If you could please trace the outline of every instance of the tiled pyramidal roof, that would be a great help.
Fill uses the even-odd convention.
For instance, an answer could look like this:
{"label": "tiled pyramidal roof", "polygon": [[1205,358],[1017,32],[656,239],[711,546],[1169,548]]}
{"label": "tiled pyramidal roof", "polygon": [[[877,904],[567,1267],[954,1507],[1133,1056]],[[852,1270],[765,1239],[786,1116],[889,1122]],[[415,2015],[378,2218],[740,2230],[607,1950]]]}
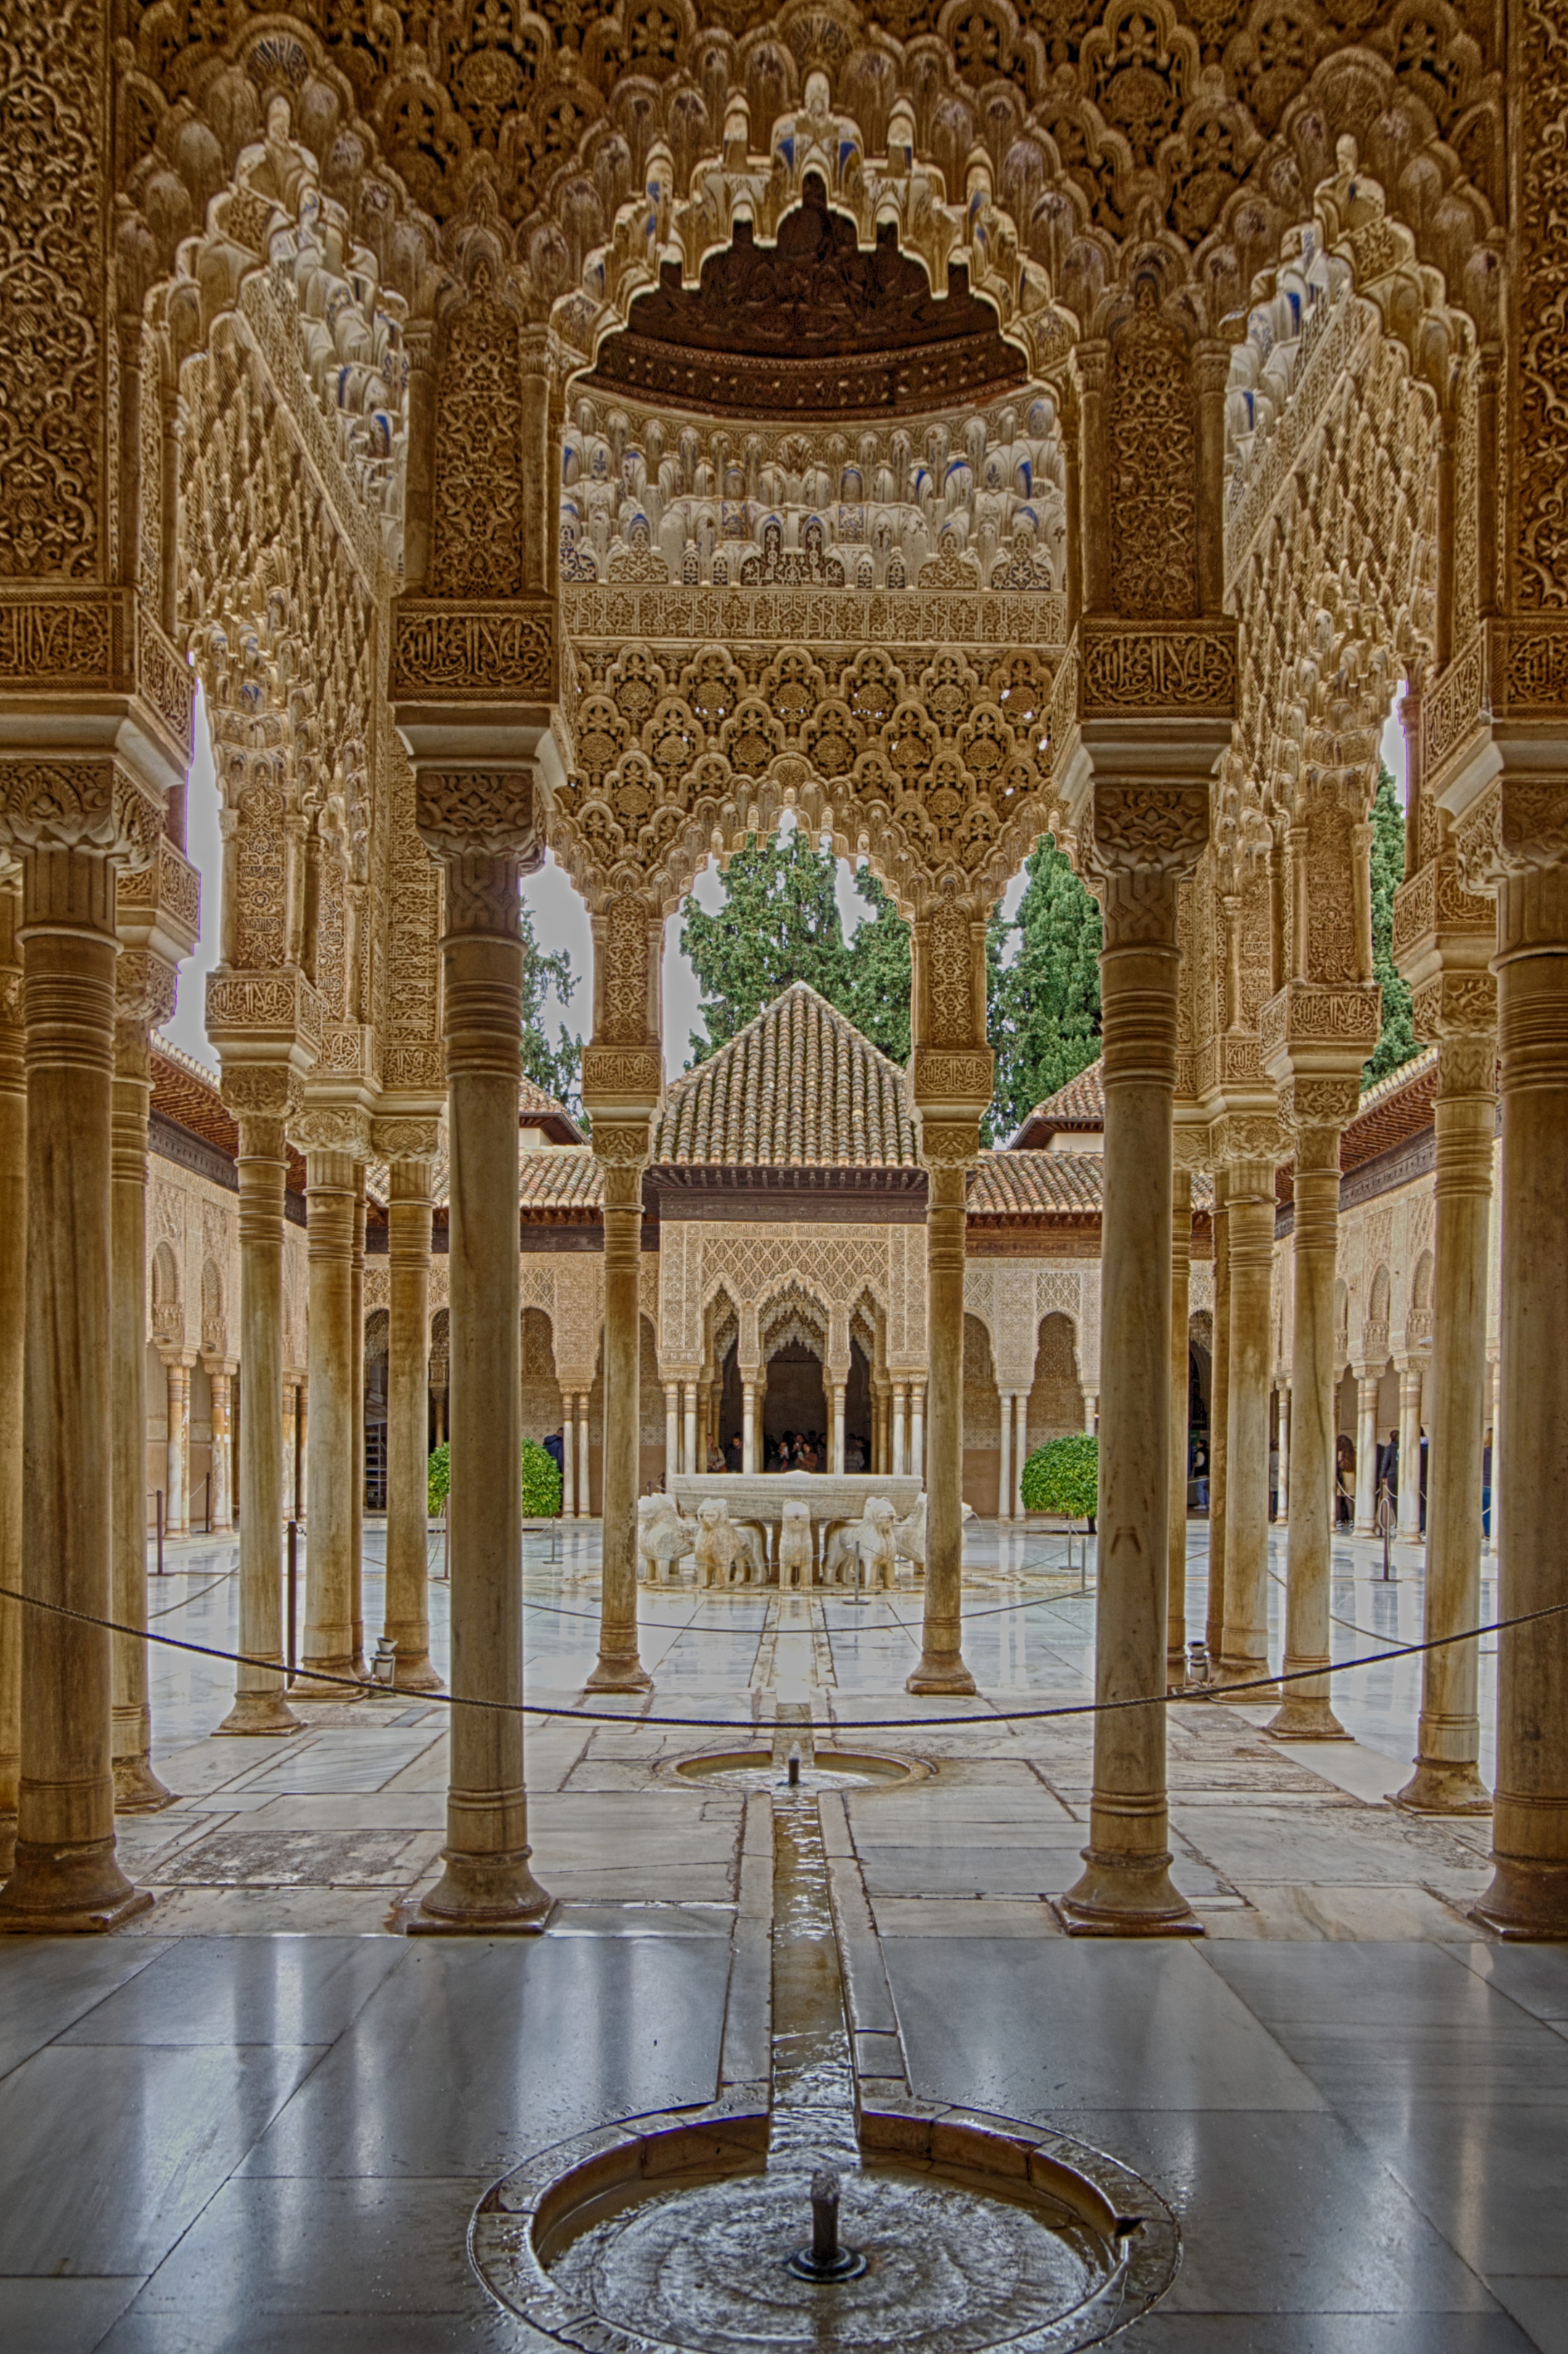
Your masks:
{"label": "tiled pyramidal roof", "polygon": [[1105,1115],[1104,1056],[1097,1058],[1037,1107],[1030,1117],[1047,1119],[1056,1126],[1103,1126]]}
{"label": "tiled pyramidal roof", "polygon": [[905,1105],[903,1073],[806,982],[795,982],[705,1064],[671,1084],[654,1129],[651,1158],[654,1165],[918,1167],[914,1126]]}

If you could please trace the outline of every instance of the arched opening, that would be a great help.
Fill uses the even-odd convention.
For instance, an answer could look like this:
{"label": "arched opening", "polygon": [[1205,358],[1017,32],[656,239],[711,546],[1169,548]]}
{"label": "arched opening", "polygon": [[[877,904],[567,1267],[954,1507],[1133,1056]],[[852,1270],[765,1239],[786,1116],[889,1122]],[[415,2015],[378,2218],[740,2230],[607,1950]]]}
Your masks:
{"label": "arched opening", "polygon": [[183,1339],[183,1316],[177,1264],[168,1242],[159,1242],[154,1253],[151,1267],[151,1320],[154,1337],[160,1341],[176,1342]]}
{"label": "arched opening", "polygon": [[[763,1431],[768,1468],[825,1468],[829,1429],[829,1408],[821,1348],[794,1327],[767,1353],[767,1387],[763,1415]],[[782,1450],[788,1441],[790,1448],[790,1467],[782,1462]],[[815,1456],[814,1465],[803,1464],[802,1458],[808,1452]]]}
{"label": "arched opening", "polygon": [[542,1310],[531,1305],[523,1310],[521,1323],[520,1418],[522,1437],[542,1442],[562,1431],[563,1402],[556,1370],[551,1318]]}
{"label": "arched opening", "polygon": [[1029,1399],[1026,1422],[1026,1456],[1056,1437],[1085,1429],[1084,1398],[1077,1368],[1075,1329],[1071,1319],[1057,1310],[1042,1319],[1038,1331],[1034,1378]]}
{"label": "arched opening", "polygon": [[366,1318],[364,1347],[364,1503],[366,1511],[381,1512],[387,1510],[387,1447],[389,1338],[389,1313],[379,1308]]}
{"label": "arched opening", "polygon": [[980,1516],[995,1517],[1001,1505],[1001,1405],[989,1330],[981,1319],[966,1314],[963,1328],[963,1497]]}
{"label": "arched opening", "polygon": [[1188,1511],[1206,1516],[1210,1511],[1212,1458],[1213,1314],[1206,1309],[1192,1313],[1189,1318],[1186,1490]]}

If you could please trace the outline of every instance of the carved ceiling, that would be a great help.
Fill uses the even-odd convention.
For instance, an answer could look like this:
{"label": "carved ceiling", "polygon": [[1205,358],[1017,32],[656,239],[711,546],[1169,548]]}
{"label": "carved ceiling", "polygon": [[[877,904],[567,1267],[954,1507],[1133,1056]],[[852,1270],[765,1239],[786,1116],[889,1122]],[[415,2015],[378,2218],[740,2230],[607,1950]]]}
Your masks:
{"label": "carved ceiling", "polygon": [[953,265],[945,295],[934,296],[926,269],[900,252],[896,223],[878,223],[874,248],[863,250],[853,218],[831,209],[823,179],[812,171],[802,181],[801,202],[779,221],[775,242],[758,243],[751,220],[736,220],[732,244],[704,260],[697,288],[684,288],[679,263],[664,263],[658,289],[636,297],[627,328],[601,343],[588,387],[714,413],[763,419],[793,415],[815,421],[921,411],[963,400],[981,401],[1023,382],[1023,355],[1001,338],[993,308],[969,292],[967,265]]}

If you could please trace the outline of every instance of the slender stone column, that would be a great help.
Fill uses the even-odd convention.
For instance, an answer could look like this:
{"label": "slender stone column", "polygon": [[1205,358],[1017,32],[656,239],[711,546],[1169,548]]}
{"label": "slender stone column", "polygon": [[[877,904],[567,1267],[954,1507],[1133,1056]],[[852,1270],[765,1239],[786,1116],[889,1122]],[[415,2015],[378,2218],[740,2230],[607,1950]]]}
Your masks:
{"label": "slender stone column", "polygon": [[[116,940],[114,866],[102,852],[74,846],[25,848],[22,858],[27,1153],[24,1410],[26,1518],[22,1590],[31,1598],[105,1621],[111,1612],[111,1108]],[[49,1934],[109,1931],[152,1903],[122,1872],[114,1851],[111,1639],[106,1627],[36,1609],[26,1623],[17,1822],[14,1870],[0,1898],[0,1929]],[[59,820],[46,808],[36,832],[47,843]],[[75,763],[58,772],[56,790],[70,795]]]}
{"label": "slender stone column", "polygon": [[1267,1411],[1275,1194],[1272,1161],[1236,1161],[1230,1167],[1227,1192],[1230,1331],[1227,1367],[1226,1517],[1224,1632],[1214,1681],[1221,1686],[1255,1681],[1268,1672],[1268,1461]]}
{"label": "slender stone column", "polygon": [[[409,1923],[410,1934],[533,1932],[545,1925],[552,1903],[530,1872],[524,1766],[520,1449],[519,1104],[523,970],[517,855],[462,848],[475,823],[476,796],[493,790],[504,807],[515,781],[512,778],[419,778],[420,827],[429,846],[445,854],[447,928],[441,944],[450,1134],[450,1630],[451,1649],[450,1774],[443,1876]],[[477,839],[504,843],[510,828],[499,821]]]}
{"label": "slender stone column", "polygon": [[[111,1325],[112,1530],[111,1615],[121,1625],[144,1630],[147,1622],[146,1460],[146,1265],[145,1227],[148,1108],[152,1088],[148,1021],[127,997],[122,970],[115,1036],[111,1126]],[[116,1812],[156,1811],[173,1803],[173,1796],[152,1768],[147,1647],[136,1635],[112,1638],[112,1751]],[[122,965],[148,961],[122,949]],[[172,1011],[173,972],[162,1000]],[[171,1440],[175,1410],[170,1368]],[[185,1404],[188,1413],[188,1369]]]}
{"label": "slender stone column", "polygon": [[1187,1467],[1189,1404],[1188,1346],[1192,1180],[1190,1168],[1175,1167],[1172,1179],[1171,1412],[1171,1495],[1168,1541],[1167,1679],[1171,1684],[1183,1681],[1185,1670],[1187,1557]]}
{"label": "slender stone column", "polygon": [[683,1469],[689,1475],[698,1471],[698,1386],[694,1379],[683,1383],[683,1424],[684,1427]]}
{"label": "slender stone column", "polygon": [[1420,1362],[1405,1359],[1399,1363],[1399,1484],[1396,1533],[1401,1540],[1419,1543],[1421,1534],[1420,1489],[1423,1385],[1423,1369]]}
{"label": "slender stone column", "polygon": [[[353,1396],[352,1261],[355,1165],[350,1150],[313,1143],[316,1130],[308,1111],[295,1128],[295,1141],[307,1149],[308,1337],[311,1412],[307,1459],[306,1593],[301,1671],[292,1697],[347,1702],[357,1696],[338,1683],[313,1682],[315,1676],[351,1680],[356,1671],[353,1636]],[[327,1112],[318,1116],[334,1133],[340,1116]]]}
{"label": "slender stone column", "polygon": [[577,1393],[577,1403],[578,1501],[578,1518],[588,1519],[593,1518],[589,1424],[590,1393],[584,1391]]}
{"label": "slender stone column", "polygon": [[906,1444],[907,1386],[895,1382],[892,1386],[892,1472],[894,1476],[905,1476],[907,1470]]}
{"label": "slender stone column", "polygon": [[841,1476],[844,1472],[845,1443],[846,1383],[836,1378],[832,1384],[832,1412],[831,1469]]}
{"label": "slender stone column", "polygon": [[1004,1522],[1012,1519],[1012,1440],[1013,1414],[1013,1393],[1001,1393],[1000,1401],[1001,1413],[998,1517]]}
{"label": "slender stone column", "polygon": [[190,1381],[191,1358],[185,1352],[162,1352],[165,1375],[166,1410],[166,1482],[165,1532],[171,1535],[185,1535],[189,1525],[188,1484]]}
{"label": "slender stone column", "polygon": [[[607,1131],[596,1123],[593,1146],[602,1162],[605,1278],[602,1576],[599,1657],[587,1687],[594,1691],[645,1691],[652,1685],[638,1655],[636,1528],[640,1446],[640,1330],[639,1292],[641,1240],[641,1173],[648,1149],[646,1126]],[[689,1470],[702,1469],[705,1458],[699,1422],[696,1384],[687,1384],[685,1413]]]}
{"label": "slender stone column", "polygon": [[1106,1111],[1103,1204],[1101,1387],[1096,1681],[1093,1785],[1085,1870],[1058,1908],[1070,1935],[1201,1935],[1202,1925],[1170,1878],[1165,1710],[1171,1481],[1172,1156],[1180,959],[1177,942],[1178,879],[1198,856],[1207,833],[1208,792],[1139,794],[1096,786],[1091,845],[1103,886],[1102,1023]]}
{"label": "slender stone column", "polygon": [[206,1360],[211,1397],[211,1529],[214,1533],[229,1532],[233,1527],[232,1435],[232,1382],[236,1366],[232,1362]]}
{"label": "slender stone column", "polygon": [[388,1217],[389,1292],[387,1429],[387,1504],[385,1636],[397,1643],[396,1683],[398,1690],[437,1693],[446,1689],[430,1660],[428,1555],[429,1486],[427,1431],[429,1303],[432,1204],[431,1158],[412,1154],[390,1160]]}
{"label": "slender stone column", "polygon": [[[922,1122],[921,1151],[927,1172],[927,1264],[930,1447],[925,1471],[927,1547],[922,1657],[906,1684],[911,1693],[970,1694],[977,1689],[961,1654],[962,1421],[964,1282],[967,1170],[978,1151],[978,1124]],[[922,1450],[917,1384],[911,1387],[910,1470],[918,1470]]]}
{"label": "slender stone column", "polygon": [[573,1397],[569,1391],[563,1390],[562,1447],[562,1515],[564,1520],[574,1520],[577,1516],[575,1428],[573,1415]]}
{"label": "slender stone column", "polygon": [[237,1668],[235,1706],[217,1730],[223,1734],[290,1734],[302,1727],[285,1698],[281,1547],[285,1474],[281,1425],[283,1209],[286,1186],[285,1119],[297,1083],[289,1069],[241,1066],[224,1073],[223,1097],[238,1122],[241,1405],[238,1474],[239,1651],[265,1664]]}
{"label": "slender stone column", "polygon": [[[1561,748],[1553,744],[1548,776],[1503,774],[1495,821],[1479,812],[1473,854],[1498,884],[1497,972],[1501,1111],[1500,1425],[1509,1444],[1494,1465],[1494,1497],[1502,1476],[1498,1615],[1510,1618],[1561,1604],[1568,1394],[1568,788],[1562,782]],[[1499,1638],[1498,1758],[1494,1808],[1493,1880],[1476,1908],[1477,1917],[1505,1938],[1568,1937],[1568,1614],[1507,1629]]]}
{"label": "slender stone column", "polygon": [[664,1382],[663,1386],[665,1400],[665,1469],[666,1482],[680,1470],[680,1385],[678,1382]]}
{"label": "slender stone column", "polygon": [[1282,1382],[1277,1388],[1277,1477],[1276,1521],[1287,1523],[1290,1450],[1291,1391],[1289,1382]]}
{"label": "slender stone column", "polygon": [[1500,1367],[1495,1360],[1489,1360],[1486,1368],[1488,1407],[1488,1429],[1490,1447],[1490,1510],[1489,1515],[1490,1525],[1486,1536],[1484,1549],[1487,1553],[1495,1556],[1498,1551],[1499,1531],[1499,1404],[1500,1396]]}
{"label": "slender stone column", "polygon": [[16,935],[22,911],[15,884],[0,887],[0,1585],[9,1592],[0,1595],[0,1880],[10,1872],[14,1858],[20,1758],[21,1655],[24,1605],[9,1596],[22,1592],[23,1392],[26,1292],[26,1110],[22,950]]}
{"label": "slender stone column", "polygon": [[1378,1533],[1378,1500],[1377,1464],[1379,1456],[1377,1410],[1381,1374],[1362,1367],[1357,1374],[1357,1426],[1353,1534],[1368,1539]]}
{"label": "slender stone column", "polygon": [[1027,1451],[1027,1431],[1028,1394],[1020,1393],[1015,1400],[1016,1428],[1014,1452],[1013,1482],[1014,1513],[1019,1519],[1024,1516],[1022,1490],[1022,1483]]}
{"label": "slender stone column", "polygon": [[[1292,1410],[1285,1670],[1288,1674],[1325,1669],[1330,1659],[1330,1616],[1336,1416],[1334,1288],[1338,1242],[1340,1125],[1355,1112],[1360,1095],[1357,1078],[1294,1080],[1281,1088],[1281,1112],[1295,1143],[1293,1257],[1294,1305],[1291,1385]],[[1345,1737],[1330,1705],[1329,1679],[1312,1675],[1282,1687],[1282,1702],[1267,1730],[1282,1739],[1333,1739]]]}
{"label": "slender stone column", "polygon": [[1099,1393],[1096,1390],[1085,1390],[1084,1394],[1085,1435],[1094,1436],[1097,1433],[1099,1422]]}
{"label": "slender stone column", "polygon": [[[1435,1108],[1436,1153],[1431,1443],[1424,1634],[1437,1641],[1480,1622],[1482,1459],[1488,1372],[1486,1349],[1497,1043],[1494,1032],[1467,1034],[1455,1029],[1441,1038]],[[1467,1642],[1425,1653],[1415,1774],[1398,1794],[1400,1804],[1427,1813],[1489,1812],[1490,1800],[1479,1776],[1478,1662],[1476,1645]]]}
{"label": "slender stone column", "polygon": [[1224,1621],[1230,1316],[1230,1262],[1227,1200],[1228,1172],[1217,1167],[1213,1176],[1213,1295],[1209,1431],[1210,1490],[1205,1641],[1211,1663],[1218,1660],[1223,1649]]}
{"label": "slender stone column", "polygon": [[925,1416],[927,1384],[917,1384],[912,1386],[910,1396],[910,1469],[913,1476],[920,1477],[924,1474],[926,1444],[925,1434]]}
{"label": "slender stone column", "polygon": [[758,1393],[755,1379],[744,1378],[742,1385],[742,1418],[743,1473],[753,1474],[758,1469]]}
{"label": "slender stone column", "polygon": [[351,1257],[351,1399],[352,1416],[350,1501],[351,1524],[350,1549],[353,1651],[356,1672],[368,1676],[365,1640],[363,1591],[363,1532],[366,1474],[364,1283],[366,1217],[364,1161],[356,1165]]}

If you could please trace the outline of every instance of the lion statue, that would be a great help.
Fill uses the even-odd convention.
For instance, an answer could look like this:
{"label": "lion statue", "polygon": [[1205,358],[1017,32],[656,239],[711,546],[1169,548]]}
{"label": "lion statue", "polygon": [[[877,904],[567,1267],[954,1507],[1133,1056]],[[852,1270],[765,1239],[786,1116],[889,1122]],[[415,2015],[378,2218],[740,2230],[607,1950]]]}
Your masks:
{"label": "lion statue", "polygon": [[719,1499],[705,1499],[698,1508],[696,1538],[694,1547],[696,1585],[708,1588],[727,1585],[732,1580],[740,1546],[739,1534],[728,1516],[726,1506]]}
{"label": "lion statue", "polygon": [[682,1558],[693,1551],[697,1536],[697,1524],[683,1516],[672,1497],[661,1492],[637,1500],[637,1555],[640,1579],[649,1583],[680,1583]]}
{"label": "lion statue", "polygon": [[[923,1579],[926,1572],[927,1528],[927,1496],[923,1490],[906,1520],[896,1522],[892,1532],[896,1554],[912,1562],[916,1580]],[[961,1521],[966,1522],[976,1517],[973,1508],[965,1502],[961,1507]]]}
{"label": "lion statue", "polygon": [[891,1590],[895,1582],[895,1509],[887,1499],[874,1496],[867,1500],[860,1520],[836,1529],[830,1539],[824,1558],[823,1583],[863,1585],[872,1589]]}
{"label": "lion statue", "polygon": [[779,1545],[779,1582],[781,1587],[811,1585],[813,1555],[810,1516],[808,1505],[802,1500],[784,1502]]}

